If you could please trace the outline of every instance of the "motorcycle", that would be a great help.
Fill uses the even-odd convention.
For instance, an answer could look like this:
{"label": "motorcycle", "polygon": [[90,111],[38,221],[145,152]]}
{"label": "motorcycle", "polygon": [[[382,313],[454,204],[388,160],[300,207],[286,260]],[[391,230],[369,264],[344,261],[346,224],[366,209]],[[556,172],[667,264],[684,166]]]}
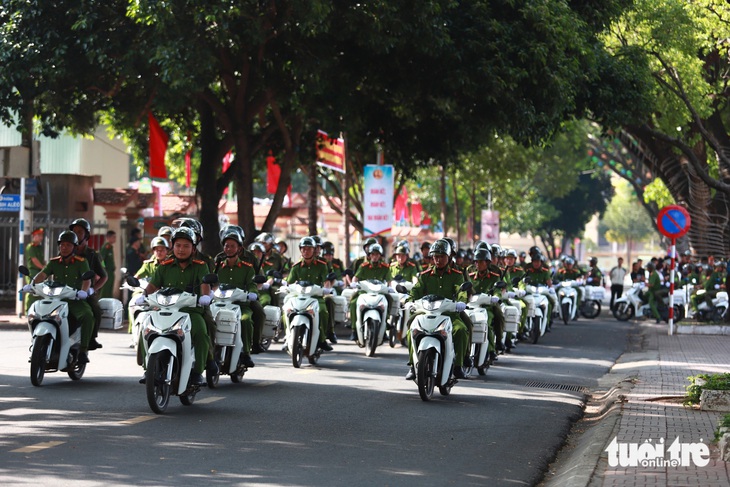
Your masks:
{"label": "motorcycle", "polygon": [[538,343],[539,338],[544,335],[548,327],[550,321],[548,301],[548,287],[541,285],[536,285],[528,284],[525,289],[527,295],[531,297],[535,305],[534,317],[527,322],[527,328],[525,332],[532,344]]}
{"label": "motorcycle", "polygon": [[279,292],[286,295],[282,309],[288,320],[287,341],[287,352],[291,355],[292,365],[296,368],[300,367],[305,356],[311,365],[316,365],[323,351],[318,345],[320,341],[319,320],[319,303],[317,298],[324,295],[324,288],[307,281],[300,281],[281,288]]}
{"label": "motorcycle", "polygon": [[[612,311],[613,316],[620,321],[627,321],[637,316],[652,318],[652,313],[651,308],[647,301],[646,304],[641,295],[646,284],[637,281],[621,298],[615,299]],[[668,319],[668,295],[657,305],[658,310],[663,319]],[[674,316],[679,317],[681,312],[679,304],[674,303]]]}
{"label": "motorcycle", "polygon": [[[165,413],[171,395],[177,395],[184,406],[193,405],[196,395],[200,390],[200,385],[188,383],[194,364],[194,350],[191,333],[191,319],[188,313],[181,311],[182,308],[197,306],[197,296],[189,289],[163,288],[145,297],[149,310],[142,325],[143,345],[145,349],[146,363],[145,381],[147,402],[152,410],[158,414]],[[139,288],[139,280],[129,275],[126,280],[131,287]],[[204,277],[203,282],[209,284],[217,281],[217,275],[211,274]]]}
{"label": "motorcycle", "polygon": [[[214,291],[210,310],[216,325],[216,331],[212,341],[214,357],[218,365],[217,371],[206,370],[206,380],[208,387],[215,388],[218,384],[221,373],[228,373],[233,383],[241,382],[245,373],[248,369],[241,359],[244,352],[241,319],[242,312],[239,303],[248,301],[248,292],[244,290],[228,284],[221,284]],[[254,282],[265,280],[264,276],[255,276]]]}
{"label": "motorcycle", "polygon": [[471,337],[471,345],[469,353],[472,365],[465,370],[466,377],[470,375],[472,368],[476,368],[479,375],[485,375],[489,365],[489,356],[488,352],[490,343],[488,322],[489,318],[487,307],[499,302],[499,298],[489,294],[482,293],[471,296],[467,305],[466,312],[471,320],[473,325]]}
{"label": "motorcycle", "polygon": [[391,282],[391,287],[397,291],[390,294],[393,298],[393,310],[396,314],[391,313],[391,320],[388,327],[389,331],[389,344],[392,349],[399,341],[403,346],[407,346],[408,322],[410,318],[410,307],[408,303],[410,299],[410,292],[415,283],[397,279],[401,276],[396,276],[395,280]]}
{"label": "motorcycle", "polygon": [[375,350],[383,341],[387,325],[388,309],[388,301],[385,295],[389,292],[387,284],[375,279],[371,280],[362,280],[357,282],[358,287],[365,292],[358,295],[356,309],[356,333],[358,346],[365,348],[365,355],[370,358],[375,354]]}
{"label": "motorcycle", "polygon": [[[415,310],[420,313],[414,318],[410,328],[412,340],[412,360],[415,370],[415,380],[418,386],[419,394],[423,401],[429,401],[432,397],[434,389],[437,385],[441,395],[448,396],[457,381],[453,374],[455,352],[452,337],[452,322],[450,317],[444,314],[456,312],[457,302],[450,299],[434,295],[428,295],[413,302]],[[465,291],[471,288],[471,282],[466,282],[460,286],[460,291]]]}
{"label": "motorcycle", "polygon": [[702,300],[697,306],[697,312],[692,316],[700,321],[706,321],[719,322],[724,321],[728,308],[728,293],[725,291],[719,291],[716,296],[712,300],[712,306],[708,305],[700,293],[704,294],[701,289],[698,293]]}
{"label": "motorcycle", "polygon": [[[135,303],[136,298],[140,292],[139,288],[134,288],[126,282],[126,268],[122,268],[123,279],[121,289],[125,291],[125,295],[130,296],[128,299],[128,306],[129,312],[128,316],[132,324],[132,346],[135,350],[137,355],[137,364],[141,366],[143,362],[142,348],[140,346],[140,341],[142,325],[145,317],[148,312],[148,307],[145,305],[140,306]],[[140,284],[140,289],[145,289],[148,284],[148,279],[138,279]]]}
{"label": "motorcycle", "polygon": [[[284,328],[282,320],[282,311],[280,306],[267,305],[263,307],[265,316],[265,320],[263,329],[261,335],[260,347],[265,351],[269,349],[272,342],[278,343],[284,336]],[[271,270],[266,273],[272,280],[271,286],[278,291],[282,285],[282,276],[280,272]],[[266,282],[266,278],[262,276],[255,276],[253,281],[259,284]]]}
{"label": "motorcycle", "polygon": [[[77,290],[53,281],[47,281],[34,284],[30,292],[41,298],[33,303],[28,312],[27,316],[29,330],[32,335],[32,341],[30,363],[30,375],[31,383],[35,386],[41,386],[46,372],[64,371],[73,380],[81,380],[86,368],[86,363],[80,363],[78,359],[81,345],[81,326],[77,325],[71,330],[68,305],[64,300],[77,300]],[[82,280],[91,280],[95,275],[93,271],[88,271],[82,275]],[[19,265],[19,271],[22,275],[30,277],[30,273],[27,267]]]}
{"label": "motorcycle", "polygon": [[596,318],[601,313],[601,304],[605,296],[605,289],[601,286],[592,286],[586,285],[584,288],[584,298],[581,303],[580,312],[583,317],[590,319]]}
{"label": "motorcycle", "polygon": [[559,283],[557,292],[559,300],[559,304],[558,308],[560,319],[562,319],[565,325],[568,325],[570,321],[575,320],[577,316],[577,309],[578,291],[575,286],[578,285],[578,281],[563,281]]}

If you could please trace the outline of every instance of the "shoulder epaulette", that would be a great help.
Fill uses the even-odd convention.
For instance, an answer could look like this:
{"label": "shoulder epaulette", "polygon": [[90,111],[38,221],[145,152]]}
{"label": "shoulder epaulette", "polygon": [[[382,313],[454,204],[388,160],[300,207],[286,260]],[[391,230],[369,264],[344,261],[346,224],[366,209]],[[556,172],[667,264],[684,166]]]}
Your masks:
{"label": "shoulder epaulette", "polygon": [[249,267],[253,268],[253,264],[247,261],[243,260],[241,260],[240,263]]}
{"label": "shoulder epaulette", "polygon": [[59,260],[61,260],[61,256],[57,256],[50,259],[50,260],[54,261],[55,260],[61,261]]}
{"label": "shoulder epaulette", "polygon": [[75,255],[74,258],[76,261],[83,262],[86,260],[84,257],[79,256]]}
{"label": "shoulder epaulette", "polygon": [[474,272],[469,274],[469,277],[475,279],[477,276],[478,272]]}
{"label": "shoulder epaulette", "polygon": [[419,275],[425,275],[431,271],[433,269],[426,269],[422,271],[421,271]]}
{"label": "shoulder epaulette", "polygon": [[170,258],[170,259],[165,260],[160,263],[160,265],[167,265],[172,264],[175,260],[174,258]]}
{"label": "shoulder epaulette", "polygon": [[205,261],[197,259],[193,259],[192,262],[196,264],[205,264],[207,265]]}
{"label": "shoulder epaulette", "polygon": [[388,263],[384,262],[380,262],[380,267],[383,268],[388,268],[390,267]]}
{"label": "shoulder epaulette", "polygon": [[317,258],[316,263],[321,264],[328,265],[326,261],[318,259]]}
{"label": "shoulder epaulette", "polygon": [[407,261],[406,264],[406,266],[416,267],[416,264],[415,263],[411,261]]}
{"label": "shoulder epaulette", "polygon": [[301,260],[297,262],[292,265],[292,267],[300,266],[302,262]]}

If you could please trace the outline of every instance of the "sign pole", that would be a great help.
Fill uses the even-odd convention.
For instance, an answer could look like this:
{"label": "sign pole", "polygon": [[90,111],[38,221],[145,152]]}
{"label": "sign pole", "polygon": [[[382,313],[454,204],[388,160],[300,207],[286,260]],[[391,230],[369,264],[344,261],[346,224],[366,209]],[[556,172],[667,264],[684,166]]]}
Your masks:
{"label": "sign pole", "polygon": [[[18,218],[19,229],[18,240],[18,265],[24,265],[24,235],[25,227],[24,223],[25,215],[25,184],[26,178],[20,178],[20,204]],[[16,302],[16,315],[20,318],[23,314],[23,295],[22,291],[23,285],[23,276],[18,272],[18,276],[16,284],[16,290],[18,298]]]}
{"label": "sign pole", "polygon": [[676,239],[672,238],[671,242],[670,253],[671,262],[670,273],[670,277],[669,308],[669,317],[668,321],[669,327],[668,332],[669,336],[672,336],[674,332],[674,296],[675,274],[675,269]]}

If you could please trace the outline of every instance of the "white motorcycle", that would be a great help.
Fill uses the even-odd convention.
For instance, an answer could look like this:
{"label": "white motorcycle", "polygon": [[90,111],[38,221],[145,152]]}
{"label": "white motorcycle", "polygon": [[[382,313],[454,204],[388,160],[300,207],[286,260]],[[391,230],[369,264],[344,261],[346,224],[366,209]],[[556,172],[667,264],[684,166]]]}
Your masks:
{"label": "white motorcycle", "polygon": [[[242,314],[239,302],[245,302],[249,300],[247,291],[228,284],[220,284],[213,294],[213,301],[210,306],[210,310],[216,325],[216,330],[213,342],[214,352],[214,357],[218,365],[218,369],[215,373],[206,369],[206,380],[209,387],[214,388],[218,385],[220,374],[224,373],[230,375],[232,383],[237,383],[241,382],[245,373],[248,369],[241,359],[244,352],[241,319]],[[265,281],[264,276],[256,276],[255,281]]]}
{"label": "white motorcycle", "polygon": [[132,340],[132,345],[137,354],[137,364],[141,366],[143,363],[142,347],[140,347],[140,340],[142,325],[148,311],[148,306],[135,304],[136,297],[141,293],[141,289],[145,289],[148,284],[148,279],[138,279],[141,288],[133,288],[126,280],[126,268],[121,269],[123,275],[122,286],[120,287],[128,297],[128,307],[129,311],[128,316],[132,324],[132,330],[131,334]]}
{"label": "white motorcycle", "polygon": [[365,348],[365,355],[370,358],[375,354],[375,350],[383,341],[387,325],[388,309],[388,301],[386,296],[389,292],[387,284],[374,279],[372,280],[363,280],[357,282],[359,289],[365,292],[358,295],[356,306],[356,333],[358,346]]}
{"label": "white motorcycle", "polygon": [[[261,336],[260,347],[265,351],[269,349],[272,342],[278,343],[283,338],[285,333],[282,318],[282,311],[280,306],[266,305],[264,307],[265,321]],[[283,284],[281,272],[269,270],[267,274],[272,280],[271,286],[273,290],[277,292]],[[267,279],[262,276],[255,276],[253,281],[259,284],[263,284]]]}
{"label": "white motorcycle", "polygon": [[296,368],[300,368],[304,357],[308,357],[309,364],[316,365],[323,351],[318,345],[320,332],[319,327],[319,305],[318,298],[324,296],[324,288],[307,281],[300,281],[281,288],[279,292],[286,295],[282,309],[288,320],[287,339],[287,350],[292,360],[292,365]]}
{"label": "white motorcycle", "polygon": [[[85,371],[86,363],[80,363],[78,359],[81,345],[81,326],[77,325],[73,331],[70,330],[68,304],[63,300],[77,300],[77,290],[53,281],[45,281],[33,285],[31,292],[41,298],[33,303],[28,312],[27,316],[29,330],[32,334],[32,341],[30,363],[30,375],[31,383],[35,386],[40,386],[46,372],[64,371],[73,380],[81,379]],[[91,280],[95,275],[93,271],[88,271],[82,275],[82,280]],[[29,276],[29,269],[24,266],[19,266],[19,272],[25,276]]]}
{"label": "white motorcycle", "polygon": [[[697,296],[701,300],[697,306],[697,311],[693,317],[701,321],[705,321],[720,322],[725,320],[728,308],[728,293],[725,291],[719,291],[711,301],[712,305],[708,305],[703,296],[705,290],[699,290]],[[677,297],[675,294],[675,302]]]}
{"label": "white motorcycle", "polygon": [[[146,361],[145,383],[147,400],[150,407],[157,415],[166,412],[171,395],[177,395],[184,406],[192,405],[200,389],[200,385],[188,383],[195,363],[191,332],[192,321],[188,313],[181,311],[182,308],[197,306],[197,296],[190,290],[183,290],[172,288],[162,288],[146,297],[145,301],[149,307],[149,311],[144,320],[142,330]],[[130,275],[126,281],[135,288],[139,287],[139,281]],[[217,276],[209,275],[204,278],[205,283],[216,282]]]}
{"label": "white motorcycle", "polygon": [[471,345],[469,353],[472,365],[464,371],[467,377],[470,375],[472,368],[476,368],[479,375],[485,375],[489,365],[489,329],[488,325],[489,317],[489,313],[487,307],[499,302],[499,298],[488,294],[481,293],[471,296],[466,311],[473,324],[471,339]]}
{"label": "white motorcycle", "polygon": [[[393,311],[398,313],[395,317],[391,319],[391,323],[389,326],[389,343],[391,348],[395,347],[396,343],[400,342],[402,346],[407,346],[408,322],[410,319],[410,307],[408,303],[410,299],[410,293],[415,283],[396,279],[391,282],[391,287],[396,289],[396,293],[390,293],[393,298]],[[402,286],[400,290],[398,286]],[[394,313],[391,313],[392,318]]]}
{"label": "white motorcycle", "polygon": [[[429,401],[432,397],[434,389],[437,385],[441,395],[449,395],[453,386],[457,383],[457,379],[453,376],[453,370],[455,353],[452,338],[452,320],[446,313],[456,312],[458,302],[440,296],[428,295],[413,302],[415,310],[420,313],[414,318],[410,328],[412,343],[412,360],[415,370],[415,380],[418,386],[419,394],[423,401]],[[461,292],[471,288],[471,283],[467,282],[461,285]]]}
{"label": "white motorcycle", "polygon": [[526,293],[531,297],[535,305],[534,317],[527,322],[527,328],[525,332],[530,341],[534,344],[538,343],[539,338],[543,336],[547,330],[550,319],[548,301],[549,303],[548,292],[548,287],[541,285],[536,285],[528,284],[525,289]]}
{"label": "white motorcycle", "polygon": [[[642,291],[645,287],[644,283],[639,282],[634,284],[622,297],[615,300],[612,313],[615,318],[620,321],[627,321],[636,316],[651,318],[653,317],[650,305],[641,298]],[[668,316],[668,297],[665,297],[661,302],[657,303],[658,310],[662,317]],[[680,312],[679,305],[674,304],[674,316],[679,317]]]}
{"label": "white motorcycle", "polygon": [[560,318],[566,326],[571,321],[576,319],[577,313],[578,290],[575,288],[580,283],[577,281],[570,280],[568,281],[563,281],[559,283],[557,293],[559,301],[558,309]]}

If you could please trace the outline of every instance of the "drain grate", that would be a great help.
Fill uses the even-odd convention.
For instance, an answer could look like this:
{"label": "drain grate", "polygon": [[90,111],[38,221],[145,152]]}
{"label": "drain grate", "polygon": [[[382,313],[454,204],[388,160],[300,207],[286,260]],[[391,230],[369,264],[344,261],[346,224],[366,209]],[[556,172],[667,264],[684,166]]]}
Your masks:
{"label": "drain grate", "polygon": [[559,390],[571,391],[586,394],[588,393],[588,388],[578,385],[573,385],[553,383],[542,382],[536,381],[530,381],[524,384],[527,387],[548,389]]}

